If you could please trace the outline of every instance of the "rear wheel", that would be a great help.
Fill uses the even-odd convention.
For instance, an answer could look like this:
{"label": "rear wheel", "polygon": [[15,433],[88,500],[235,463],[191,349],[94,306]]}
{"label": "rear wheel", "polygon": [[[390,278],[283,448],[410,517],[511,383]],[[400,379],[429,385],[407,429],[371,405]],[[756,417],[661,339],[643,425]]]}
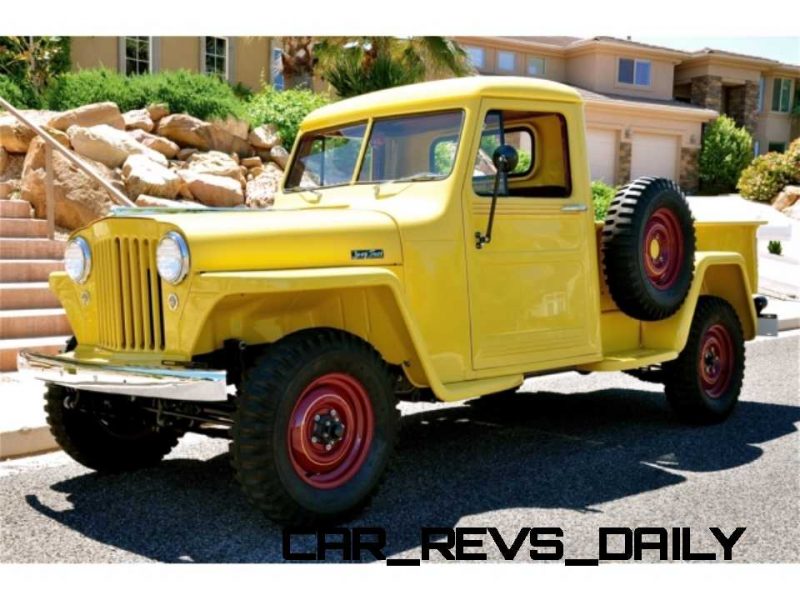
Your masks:
{"label": "rear wheel", "polygon": [[384,473],[397,437],[399,418],[389,370],[379,355],[362,340],[334,330],[314,330],[293,335],[273,345],[252,360],[245,372],[237,399],[238,405],[233,428],[232,458],[237,477],[249,500],[274,520],[283,523],[301,525],[344,519],[360,511],[375,493]]}
{"label": "rear wheel", "polygon": [[686,345],[677,358],[663,365],[666,397],[673,409],[685,421],[700,424],[720,423],[730,415],[737,405],[744,374],[744,339],[741,324],[735,311],[726,301],[716,297],[704,296],[699,299]]}

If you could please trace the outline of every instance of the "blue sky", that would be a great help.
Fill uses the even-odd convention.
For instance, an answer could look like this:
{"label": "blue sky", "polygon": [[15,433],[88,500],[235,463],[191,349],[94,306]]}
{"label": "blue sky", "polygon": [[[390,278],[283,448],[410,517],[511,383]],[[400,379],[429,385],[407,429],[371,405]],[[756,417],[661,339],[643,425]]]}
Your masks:
{"label": "blue sky", "polygon": [[633,41],[658,45],[689,51],[701,49],[707,47],[745,54],[764,57],[790,64],[800,65],[800,36],[788,37],[761,37],[757,36],[741,37],[693,37],[671,36],[632,36]]}

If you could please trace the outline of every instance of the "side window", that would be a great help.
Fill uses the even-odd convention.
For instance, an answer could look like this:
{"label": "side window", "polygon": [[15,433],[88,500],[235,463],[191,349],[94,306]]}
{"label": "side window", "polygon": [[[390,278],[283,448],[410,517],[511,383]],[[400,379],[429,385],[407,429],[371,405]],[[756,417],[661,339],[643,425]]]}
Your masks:
{"label": "side window", "polygon": [[519,160],[515,169],[507,176],[502,177],[498,190],[499,194],[505,196],[538,197],[569,197],[571,189],[566,122],[563,115],[555,113],[541,113],[493,110],[488,112],[484,120],[480,144],[473,169],[473,189],[480,196],[491,196],[496,172],[492,159],[495,149],[502,144],[510,145],[517,150]]}

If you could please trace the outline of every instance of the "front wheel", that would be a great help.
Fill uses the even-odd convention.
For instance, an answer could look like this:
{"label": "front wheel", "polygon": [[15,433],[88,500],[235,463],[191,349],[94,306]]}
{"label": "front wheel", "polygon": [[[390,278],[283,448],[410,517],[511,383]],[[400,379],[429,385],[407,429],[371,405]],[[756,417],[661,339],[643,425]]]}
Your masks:
{"label": "front wheel", "polygon": [[389,370],[379,355],[362,340],[334,330],[313,330],[292,335],[274,344],[253,359],[243,375],[233,429],[232,460],[237,477],[247,497],[271,519],[284,524],[305,525],[346,519],[363,509],[377,489],[386,468],[397,437],[399,418]]}
{"label": "front wheel", "polygon": [[663,365],[666,398],[681,419],[695,424],[711,424],[723,421],[732,413],[737,404],[743,381],[744,371],[744,338],[740,321],[736,313],[729,303],[717,297],[704,296],[699,299],[686,345],[677,358]]}

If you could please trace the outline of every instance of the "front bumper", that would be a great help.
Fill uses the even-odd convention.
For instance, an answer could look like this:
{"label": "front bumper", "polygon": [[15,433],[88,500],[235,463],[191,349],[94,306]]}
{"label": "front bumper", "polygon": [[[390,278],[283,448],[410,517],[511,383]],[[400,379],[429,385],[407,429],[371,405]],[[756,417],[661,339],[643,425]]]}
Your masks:
{"label": "front bumper", "polygon": [[23,351],[17,356],[18,371],[40,380],[70,388],[108,394],[192,401],[226,401],[228,396],[226,371],[173,368],[124,367],[84,362],[65,355],[51,356]]}

